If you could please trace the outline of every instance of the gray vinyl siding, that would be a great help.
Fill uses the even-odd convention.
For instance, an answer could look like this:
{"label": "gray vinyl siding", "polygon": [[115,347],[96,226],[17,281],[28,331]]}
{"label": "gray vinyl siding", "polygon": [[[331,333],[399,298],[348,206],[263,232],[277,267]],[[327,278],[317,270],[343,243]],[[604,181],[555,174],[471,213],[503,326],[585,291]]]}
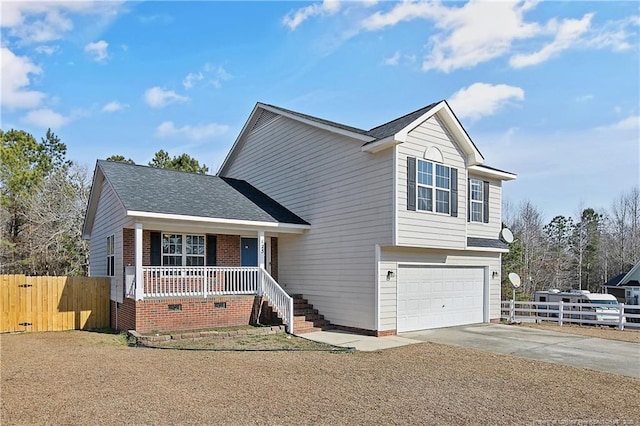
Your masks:
{"label": "gray vinyl siding", "polygon": [[[466,229],[467,207],[466,203],[467,183],[467,175],[464,157],[436,117],[432,117],[408,134],[407,141],[397,146],[397,169],[398,179],[397,202],[397,244],[403,246],[448,248],[455,249],[464,249],[466,245]],[[458,169],[458,217],[453,217],[449,215],[432,212],[407,210],[407,156],[423,159],[425,152],[430,146],[435,146],[440,150],[443,156],[444,165]]]}
{"label": "gray vinyl siding", "polygon": [[115,263],[115,275],[112,279],[112,290],[117,284],[118,288],[122,288],[123,272],[123,252],[122,227],[126,220],[126,216],[125,211],[110,185],[106,181],[102,183],[102,188],[96,212],[93,228],[91,231],[90,244],[90,255],[89,260],[91,276],[107,276],[106,253],[106,240],[108,236],[114,235]]}
{"label": "gray vinyl siding", "polygon": [[[498,238],[502,226],[501,221],[501,207],[502,203],[501,198],[501,181],[492,180],[488,180],[489,184],[489,223],[469,222],[467,230],[468,236],[473,237],[487,238],[494,239]],[[471,175],[469,177],[486,181],[488,179]],[[467,202],[465,198],[465,205]]]}
{"label": "gray vinyl siding", "polygon": [[302,293],[331,323],[370,330],[378,329],[375,314],[376,279],[375,245],[392,245],[393,204],[393,150],[389,149],[375,154],[361,152],[362,142],[306,125],[284,117],[279,117],[250,133],[228,166],[225,176],[244,179],[311,224],[311,229],[300,235],[278,235],[279,282],[289,294]]}
{"label": "gray vinyl siding", "polygon": [[[398,264],[409,263],[455,266],[475,266],[488,268],[489,284],[489,319],[498,319],[500,315],[501,285],[499,278],[501,257],[499,253],[484,253],[414,248],[396,247],[381,247],[381,256],[379,264],[380,308],[380,330],[396,330],[397,312],[397,286]],[[393,277],[387,280],[387,271],[393,272]],[[498,277],[492,278],[492,271],[498,271]]]}

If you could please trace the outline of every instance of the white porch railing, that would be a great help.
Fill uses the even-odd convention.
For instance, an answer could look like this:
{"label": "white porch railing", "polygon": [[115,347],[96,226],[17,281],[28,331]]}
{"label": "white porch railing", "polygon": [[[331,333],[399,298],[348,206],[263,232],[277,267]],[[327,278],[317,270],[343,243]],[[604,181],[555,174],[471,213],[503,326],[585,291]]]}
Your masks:
{"label": "white porch railing", "polygon": [[614,326],[621,330],[628,328],[640,329],[640,305],[628,305],[621,303],[617,305],[585,303],[551,302],[517,301],[510,300],[501,302],[501,318],[509,321],[534,322],[547,321],[556,322],[560,326],[566,323],[601,325]]}
{"label": "white porch railing", "polygon": [[[143,298],[203,297],[208,297],[220,295],[264,295],[283,321],[289,333],[293,334],[293,300],[279,285],[264,268],[254,267],[210,267],[206,266],[180,267],[154,266],[143,266]],[[129,297],[135,297],[135,284],[126,290]]]}
{"label": "white porch railing", "polygon": [[180,297],[207,297],[219,295],[242,295],[261,294],[259,267],[212,267],[204,266],[178,267],[156,266],[143,266],[144,298]]}
{"label": "white porch railing", "polygon": [[261,283],[264,296],[266,296],[271,305],[276,311],[287,327],[287,331],[289,334],[293,334],[293,298],[288,295],[270,275],[265,269],[261,268]]}

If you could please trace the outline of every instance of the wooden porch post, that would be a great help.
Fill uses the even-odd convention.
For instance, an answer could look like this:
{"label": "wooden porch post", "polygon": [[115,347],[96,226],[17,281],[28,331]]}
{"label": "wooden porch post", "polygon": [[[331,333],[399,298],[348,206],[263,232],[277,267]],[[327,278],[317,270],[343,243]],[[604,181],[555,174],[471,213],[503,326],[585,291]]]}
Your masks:
{"label": "wooden porch post", "polygon": [[135,225],[135,281],[136,285],[135,294],[135,300],[142,300],[144,297],[144,283],[143,268],[143,227],[142,223],[136,222]]}

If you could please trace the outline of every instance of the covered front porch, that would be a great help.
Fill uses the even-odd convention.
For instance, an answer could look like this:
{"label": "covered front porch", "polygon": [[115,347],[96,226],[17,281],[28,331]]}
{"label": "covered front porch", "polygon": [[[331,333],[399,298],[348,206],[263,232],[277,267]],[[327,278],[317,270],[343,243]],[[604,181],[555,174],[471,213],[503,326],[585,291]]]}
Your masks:
{"label": "covered front porch", "polygon": [[[156,306],[148,312],[156,314],[179,316],[179,311],[194,309],[197,313],[181,314],[190,321],[194,315],[208,315],[213,319],[226,309],[231,317],[264,300],[286,326],[289,333],[293,333],[293,300],[277,283],[278,236],[282,231],[256,229],[256,224],[229,226],[225,227],[172,221],[136,221],[131,228],[123,228],[122,248],[124,272],[123,294],[139,317],[142,306]],[[294,232],[301,233],[301,228],[294,228]],[[283,232],[293,232],[289,228]]]}

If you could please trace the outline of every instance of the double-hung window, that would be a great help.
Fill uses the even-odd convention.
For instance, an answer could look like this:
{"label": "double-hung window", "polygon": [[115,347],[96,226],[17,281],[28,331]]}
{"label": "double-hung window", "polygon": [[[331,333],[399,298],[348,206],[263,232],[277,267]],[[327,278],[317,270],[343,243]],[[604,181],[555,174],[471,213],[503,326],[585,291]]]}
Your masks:
{"label": "double-hung window", "polygon": [[201,235],[186,235],[186,266],[205,266],[205,236]]}
{"label": "double-hung window", "polygon": [[418,159],[417,162],[417,209],[424,211],[433,211],[448,214],[451,212],[450,206],[451,192],[451,171],[450,167],[435,163]]}
{"label": "double-hung window", "polygon": [[477,179],[470,179],[470,221],[475,222],[484,222],[484,216],[483,212],[484,208],[484,181]]}
{"label": "double-hung window", "polygon": [[107,237],[106,242],[106,276],[115,276],[115,246],[114,235],[112,235]]}
{"label": "double-hung window", "polygon": [[490,186],[489,182],[476,178],[469,178],[468,183],[468,216],[467,220],[470,222],[483,223],[489,223],[489,196]]}
{"label": "double-hung window", "polygon": [[425,161],[418,160],[417,169],[417,192],[418,210],[432,211],[433,207],[433,163]]}
{"label": "double-hung window", "polygon": [[168,234],[164,233],[162,237],[162,266],[205,266],[205,235]]}
{"label": "double-hung window", "polygon": [[439,213],[443,213],[450,214],[450,199],[451,195],[450,191],[451,185],[450,172],[450,168],[439,164],[435,164],[436,174],[436,184],[435,188],[436,196],[436,200],[435,211]]}

